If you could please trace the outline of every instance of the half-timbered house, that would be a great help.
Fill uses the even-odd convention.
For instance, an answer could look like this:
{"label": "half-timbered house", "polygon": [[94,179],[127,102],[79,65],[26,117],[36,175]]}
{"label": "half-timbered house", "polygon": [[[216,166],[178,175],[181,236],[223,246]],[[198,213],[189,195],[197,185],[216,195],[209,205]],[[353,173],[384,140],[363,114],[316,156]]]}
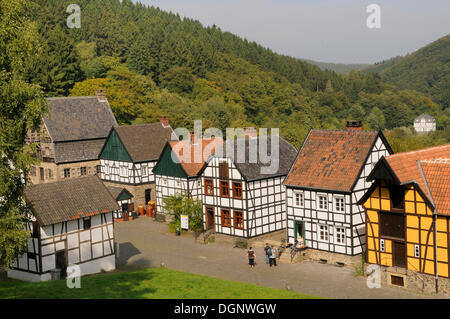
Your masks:
{"label": "half-timbered house", "polygon": [[[249,238],[285,229],[285,190],[282,184],[297,153],[296,148],[280,137],[259,136],[255,137],[242,138],[226,141],[221,152],[217,152],[208,159],[201,172],[202,177],[204,225],[205,230],[212,230],[219,234],[229,235],[238,237]],[[279,161],[275,171],[266,174],[263,168],[271,165],[262,158],[259,151],[264,144],[270,154],[275,156]],[[276,138],[279,143],[278,154],[272,153],[272,140]]]}
{"label": "half-timbered house", "polygon": [[450,187],[450,144],[397,154],[381,158],[367,179],[374,182],[372,186],[359,201],[365,208],[366,222],[367,250],[366,259],[367,263],[379,265],[382,269],[380,273],[382,284],[395,285],[432,292],[438,290],[450,293]]}
{"label": "half-timbered house", "polygon": [[126,188],[121,187],[107,186],[108,189],[113,197],[117,202],[120,208],[120,209],[114,212],[114,221],[127,221],[131,218],[132,214],[135,210],[134,207],[133,196]]}
{"label": "half-timbered house", "polygon": [[50,182],[98,174],[100,165],[98,156],[112,127],[117,127],[117,123],[104,93],[98,92],[96,96],[82,97],[66,97],[48,98],[49,111],[47,115],[43,116],[41,128],[36,131],[30,131],[27,135],[27,143],[39,142],[38,156],[40,161],[39,165],[32,166],[29,175],[31,182],[35,184]]}
{"label": "half-timbered house", "polygon": [[162,117],[159,123],[116,127],[112,128],[102,150],[100,151],[101,178],[107,186],[124,187],[133,195],[134,199],[135,205],[146,205],[151,200],[155,200],[156,196],[155,189],[155,177],[153,173],[153,169],[166,143],[172,139],[177,139],[170,125],[167,117]]}
{"label": "half-timbered house", "polygon": [[347,264],[352,263],[352,259],[345,256],[354,256],[363,253],[365,242],[365,227],[364,208],[356,203],[371,185],[366,179],[373,167],[381,157],[391,154],[392,150],[381,132],[369,131],[364,131],[356,126],[350,126],[348,130],[339,131],[321,130],[311,130],[305,140],[292,167],[284,183],[286,187],[287,219],[287,238],[290,243],[301,242],[308,248],[305,253],[313,259]]}
{"label": "half-timbered house", "polygon": [[51,272],[58,270],[63,278],[67,267],[71,265],[79,265],[80,275],[86,275],[115,269],[115,258],[113,212],[119,209],[117,202],[96,175],[56,182],[27,186],[25,193],[25,199],[33,213],[30,222],[26,224],[26,228],[30,231],[27,252],[19,256],[8,271],[8,277],[29,281],[42,281],[51,279]]}
{"label": "half-timbered house", "polygon": [[215,149],[223,144],[223,138],[197,139],[193,135],[190,140],[176,141],[171,141],[167,143],[153,171],[156,179],[156,200],[158,212],[163,212],[163,199],[174,195],[178,193],[185,193],[188,197],[201,200],[202,192],[202,180],[199,174],[209,156],[214,153]]}

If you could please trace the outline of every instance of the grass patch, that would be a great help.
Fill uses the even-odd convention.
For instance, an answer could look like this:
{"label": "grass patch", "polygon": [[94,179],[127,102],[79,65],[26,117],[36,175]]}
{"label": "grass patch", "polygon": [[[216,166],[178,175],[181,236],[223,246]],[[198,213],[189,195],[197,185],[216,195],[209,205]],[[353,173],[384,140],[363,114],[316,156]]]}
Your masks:
{"label": "grass patch", "polygon": [[80,289],[67,289],[65,280],[32,283],[13,280],[8,280],[0,283],[0,299],[20,298],[69,299],[113,299],[122,298],[127,299],[131,298],[164,299],[228,299],[232,298],[243,299],[259,298],[264,299],[307,299],[316,297],[296,293],[292,291],[275,289],[244,283],[223,280],[210,277],[182,272],[164,268],[153,268],[130,272],[120,272],[94,275],[82,277]]}

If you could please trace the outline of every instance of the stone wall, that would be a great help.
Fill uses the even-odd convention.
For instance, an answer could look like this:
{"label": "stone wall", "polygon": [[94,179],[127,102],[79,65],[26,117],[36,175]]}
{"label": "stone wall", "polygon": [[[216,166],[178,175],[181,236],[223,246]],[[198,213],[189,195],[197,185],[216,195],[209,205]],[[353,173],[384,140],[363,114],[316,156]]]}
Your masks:
{"label": "stone wall", "polygon": [[[53,162],[41,162],[35,166],[35,173],[33,174],[30,172],[29,176],[32,184],[37,184],[61,181],[69,178],[64,178],[64,169],[69,168],[70,170],[70,178],[76,178],[81,177],[81,167],[86,167],[86,175],[95,175],[97,166],[101,164],[99,160],[90,161],[73,163],[61,164],[57,164]],[[40,174],[40,168],[44,168],[44,178],[42,181]],[[50,175],[49,170],[52,170]]]}
{"label": "stone wall", "polygon": [[[381,266],[381,286],[401,287],[401,288],[416,292],[420,292],[428,294],[432,294],[436,293],[435,279],[436,278],[432,275],[425,274],[414,271],[396,267],[389,267]],[[450,294],[450,278],[439,277],[438,282],[438,289],[440,294]],[[403,278],[403,286],[396,285],[392,281],[392,276],[400,277]],[[368,271],[365,271],[366,276]]]}
{"label": "stone wall", "polygon": [[306,260],[314,261],[324,263],[336,265],[345,266],[358,267],[362,265],[362,255],[360,254],[355,256],[351,256],[342,254],[334,253],[307,248],[298,252],[295,258],[295,262],[300,262]]}
{"label": "stone wall", "polygon": [[135,206],[135,210],[137,210],[139,205],[145,205],[145,190],[147,189],[151,189],[151,199],[155,201],[156,195],[156,190],[155,183],[151,183],[139,185],[132,185],[116,183],[105,181],[102,182],[107,186],[120,187],[122,187],[128,190],[133,196],[132,202],[133,202]]}

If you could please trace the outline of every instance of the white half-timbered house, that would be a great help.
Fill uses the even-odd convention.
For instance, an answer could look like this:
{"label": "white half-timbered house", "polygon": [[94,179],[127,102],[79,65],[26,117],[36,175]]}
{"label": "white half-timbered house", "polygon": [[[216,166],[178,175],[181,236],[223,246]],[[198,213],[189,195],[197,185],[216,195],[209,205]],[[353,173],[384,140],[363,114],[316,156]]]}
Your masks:
{"label": "white half-timbered house", "polygon": [[[264,142],[270,155],[271,153],[273,137],[260,136],[243,138],[232,140],[227,140],[221,153],[216,152],[207,162],[201,172],[203,191],[202,197],[204,218],[204,230],[211,230],[217,233],[239,237],[250,238],[280,230],[285,229],[285,190],[282,184],[296,155],[297,149],[283,139],[279,137],[279,152],[274,151],[274,161],[279,160],[277,170],[268,174],[260,169],[271,165],[262,160],[259,154],[260,147]],[[239,153],[244,155],[241,159]],[[257,144],[257,149],[253,148]]]}
{"label": "white half-timbered house", "polygon": [[113,220],[113,212],[119,209],[117,202],[97,176],[89,176],[64,181],[28,186],[25,192],[25,199],[34,214],[31,220],[26,226],[30,233],[27,252],[19,256],[8,271],[8,277],[28,281],[41,281],[50,280],[52,271],[59,269],[62,279],[66,274],[67,266],[76,265],[80,267],[80,275],[92,274],[115,269],[114,225]]}
{"label": "white half-timbered house", "polygon": [[133,195],[125,188],[109,186],[107,187],[111,194],[116,200],[120,208],[120,209],[114,212],[114,220],[122,220],[127,221],[134,211]]}
{"label": "white half-timbered house", "polygon": [[162,117],[160,123],[145,124],[141,125],[123,126],[112,128],[107,140],[100,154],[101,178],[107,186],[121,187],[125,188],[133,195],[134,199],[135,205],[147,205],[149,201],[155,200],[156,196],[155,191],[155,177],[153,173],[153,169],[166,143],[172,139],[177,139],[168,121],[168,117]]}
{"label": "white half-timbered house", "polygon": [[296,158],[284,183],[286,187],[287,219],[287,237],[289,242],[293,243],[297,240],[303,243],[309,248],[319,252],[335,253],[353,256],[363,253],[365,245],[365,225],[364,208],[356,203],[372,185],[366,179],[374,166],[382,156],[392,155],[392,151],[381,131],[362,131],[361,127],[354,127],[348,126],[347,131],[311,130],[304,142]]}
{"label": "white half-timbered house", "polygon": [[199,174],[209,156],[215,151],[216,147],[223,145],[223,138],[197,139],[191,136],[191,140],[175,141],[171,141],[167,143],[153,171],[156,179],[156,200],[158,212],[163,212],[163,199],[172,196],[176,194],[185,193],[191,198],[202,200],[202,180]]}

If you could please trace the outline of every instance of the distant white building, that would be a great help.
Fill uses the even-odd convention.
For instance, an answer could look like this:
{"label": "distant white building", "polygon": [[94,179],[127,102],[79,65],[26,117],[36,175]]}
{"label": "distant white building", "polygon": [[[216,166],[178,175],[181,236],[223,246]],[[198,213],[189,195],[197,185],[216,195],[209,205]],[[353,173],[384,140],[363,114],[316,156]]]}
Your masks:
{"label": "distant white building", "polygon": [[436,119],[429,115],[424,113],[417,117],[414,121],[414,128],[416,132],[421,133],[425,133],[433,131],[437,130],[436,129]]}

